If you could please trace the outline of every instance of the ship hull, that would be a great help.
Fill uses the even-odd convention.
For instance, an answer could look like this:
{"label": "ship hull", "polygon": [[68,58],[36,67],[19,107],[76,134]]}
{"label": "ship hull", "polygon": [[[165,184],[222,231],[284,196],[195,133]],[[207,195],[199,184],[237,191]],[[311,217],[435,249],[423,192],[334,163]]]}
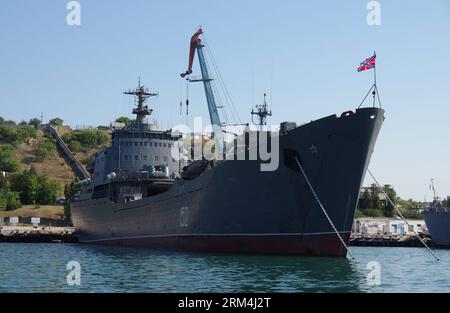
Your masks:
{"label": "ship hull", "polygon": [[433,243],[438,246],[443,247],[450,248],[450,212],[440,212],[433,211],[425,213],[424,218],[425,222],[432,239]]}
{"label": "ship hull", "polygon": [[291,154],[292,150],[297,155],[314,189],[344,241],[348,243],[361,185],[384,117],[384,111],[376,108],[365,108],[345,116],[330,116],[296,128],[280,136],[279,167],[274,171],[261,171],[261,161],[225,161],[192,181],[179,181],[167,192],[130,203],[115,203],[106,198],[72,202],[72,217],[80,241],[86,243],[135,246],[162,249],[209,252],[266,254],[344,256],[347,252],[319,206]]}

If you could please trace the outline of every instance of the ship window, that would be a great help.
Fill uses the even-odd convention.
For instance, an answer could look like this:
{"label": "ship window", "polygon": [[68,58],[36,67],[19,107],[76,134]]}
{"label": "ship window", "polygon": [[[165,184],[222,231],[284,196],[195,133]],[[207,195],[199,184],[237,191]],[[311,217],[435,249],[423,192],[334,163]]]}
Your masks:
{"label": "ship window", "polygon": [[135,160],[139,160],[139,156],[137,155],[135,155]]}
{"label": "ship window", "polygon": [[167,146],[165,142],[163,145],[165,148]]}
{"label": "ship window", "polygon": [[152,147],[152,143],[150,141],[149,146]]}
{"label": "ship window", "polygon": [[135,142],[135,146],[138,146],[138,142]]}
{"label": "ship window", "polygon": [[149,144],[146,142],[145,141],[144,146],[147,146]]}
{"label": "ship window", "polygon": [[125,160],[128,160],[128,156],[126,154],[124,157]]}
{"label": "ship window", "polygon": [[159,161],[159,157],[157,156],[155,156],[155,161]]}
{"label": "ship window", "polygon": [[164,162],[167,162],[168,161],[168,157],[166,156],[164,156],[163,159]]}
{"label": "ship window", "polygon": [[145,154],[143,157],[143,160],[147,161],[147,156]]}
{"label": "ship window", "polygon": [[159,144],[159,147],[163,146],[162,145],[161,141]]}
{"label": "ship window", "polygon": [[140,146],[143,146],[143,142],[140,142]]}

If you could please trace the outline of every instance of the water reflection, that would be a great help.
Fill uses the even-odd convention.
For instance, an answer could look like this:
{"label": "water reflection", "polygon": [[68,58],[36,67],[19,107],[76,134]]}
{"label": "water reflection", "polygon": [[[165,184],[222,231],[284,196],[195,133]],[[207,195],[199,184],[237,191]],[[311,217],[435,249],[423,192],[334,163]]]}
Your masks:
{"label": "water reflection", "polygon": [[119,289],[128,286],[134,282],[139,282],[139,286],[134,286],[142,291],[165,292],[281,292],[360,292],[365,278],[350,260],[342,258],[306,257],[260,256],[224,255],[165,252],[142,249],[79,245],[83,251],[102,260],[103,266],[99,268],[97,264],[91,264],[88,259],[85,265],[87,273],[97,277],[98,272],[112,271],[117,282],[110,281],[107,275],[103,277],[104,283],[116,285]]}

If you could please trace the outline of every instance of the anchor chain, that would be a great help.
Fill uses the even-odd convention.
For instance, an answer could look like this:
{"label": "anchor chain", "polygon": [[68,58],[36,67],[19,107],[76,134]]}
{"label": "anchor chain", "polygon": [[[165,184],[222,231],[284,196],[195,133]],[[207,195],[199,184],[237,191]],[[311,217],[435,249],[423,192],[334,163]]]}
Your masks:
{"label": "anchor chain", "polygon": [[345,248],[351,258],[351,259],[355,259],[351,252],[349,248],[336,228],[334,224],[326,211],[319,198],[309,180],[303,168],[298,159],[297,155],[295,158],[298,165],[305,179],[305,180],[315,199],[319,205],[326,218],[331,226],[338,237],[340,241]]}
{"label": "anchor chain", "polygon": [[397,213],[400,217],[407,225],[409,230],[413,229],[412,230],[412,231],[415,235],[434,258],[438,261],[440,260],[439,258],[424,241],[418,234],[410,225],[407,221],[406,219],[385,191],[378,182],[369,168],[368,172],[374,181],[379,190],[384,194],[386,198],[396,211]]}

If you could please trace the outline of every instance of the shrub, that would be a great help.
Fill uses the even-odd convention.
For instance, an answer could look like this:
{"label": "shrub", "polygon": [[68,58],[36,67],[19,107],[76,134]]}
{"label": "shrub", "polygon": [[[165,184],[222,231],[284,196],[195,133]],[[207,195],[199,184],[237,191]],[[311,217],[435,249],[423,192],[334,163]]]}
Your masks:
{"label": "shrub", "polygon": [[27,125],[28,126],[19,127],[17,130],[17,135],[18,139],[22,142],[25,142],[32,138],[36,138],[37,133],[35,128],[31,126]]}
{"label": "shrub", "polygon": [[68,146],[70,150],[74,152],[78,152],[82,150],[82,146],[80,142],[73,140],[75,141],[71,141]]}
{"label": "shrub", "polygon": [[94,148],[106,144],[108,140],[108,135],[101,131],[95,130],[78,130],[67,133],[62,136],[63,141],[67,144],[70,145],[71,142],[76,141],[80,143],[83,149]]}
{"label": "shrub", "polygon": [[56,146],[55,141],[51,140],[52,139],[45,138],[45,139],[39,142],[36,154],[36,156],[39,161],[43,161],[52,155],[53,155],[56,150]]}
{"label": "shrub", "polygon": [[14,145],[14,146],[18,144],[19,138],[19,137],[15,128],[7,125],[0,125],[0,142],[9,144]]}
{"label": "shrub", "polygon": [[0,171],[13,172],[17,171],[17,170],[19,166],[19,162],[15,156],[13,147],[12,147],[8,145],[0,145]]}

